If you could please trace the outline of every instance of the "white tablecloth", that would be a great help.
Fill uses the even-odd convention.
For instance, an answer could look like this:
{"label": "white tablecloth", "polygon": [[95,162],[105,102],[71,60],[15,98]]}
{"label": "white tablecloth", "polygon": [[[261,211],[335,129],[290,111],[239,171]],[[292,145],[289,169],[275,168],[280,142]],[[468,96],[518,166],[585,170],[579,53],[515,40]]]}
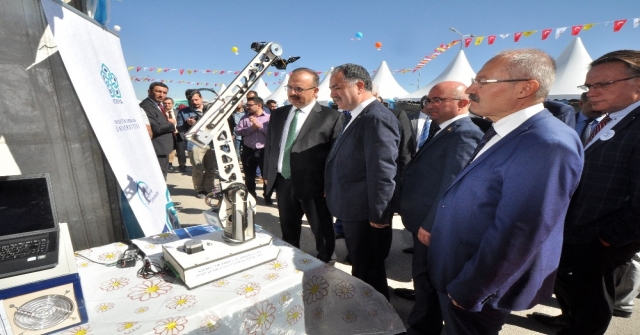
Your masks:
{"label": "white tablecloth", "polygon": [[[136,275],[143,262],[138,261],[135,267],[122,269],[90,262],[78,254],[100,263],[113,263],[129,247],[125,244],[117,243],[77,252],[76,257],[90,322],[60,332],[65,335],[122,334],[157,334],[166,335],[189,334],[256,334],[396,334],[405,330],[402,322],[391,304],[370,286],[344,272],[274,238],[273,244],[280,248],[280,254],[276,260],[191,290],[187,289],[180,280],[170,275],[145,279]],[[162,252],[161,244],[213,231],[213,226],[199,226],[135,240],[135,244],[155,261]]]}

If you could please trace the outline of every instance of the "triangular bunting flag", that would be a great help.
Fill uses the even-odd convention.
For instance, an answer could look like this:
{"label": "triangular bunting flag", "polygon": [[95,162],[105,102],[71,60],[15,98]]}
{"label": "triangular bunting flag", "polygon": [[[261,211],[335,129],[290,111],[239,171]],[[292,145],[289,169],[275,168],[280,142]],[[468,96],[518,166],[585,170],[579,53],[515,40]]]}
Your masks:
{"label": "triangular bunting flag", "polygon": [[613,31],[616,32],[620,31],[620,30],[624,25],[627,21],[626,19],[621,19],[623,20],[618,20],[614,21]]}
{"label": "triangular bunting flag", "polygon": [[139,72],[141,69],[141,67],[137,67],[136,70],[136,72]]}
{"label": "triangular bunting flag", "polygon": [[591,29],[595,24],[596,23],[591,23],[589,24],[585,24],[582,28],[582,30],[586,30],[584,31]]}
{"label": "triangular bunting flag", "polygon": [[491,45],[494,43],[496,36],[494,35],[492,35],[488,37],[488,44]]}
{"label": "triangular bunting flag", "polygon": [[562,33],[564,33],[567,29],[567,27],[560,27],[562,28],[557,28],[556,31],[555,38],[558,39]]}
{"label": "triangular bunting flag", "polygon": [[511,34],[500,34],[499,36],[503,39],[504,39],[510,35]]}
{"label": "triangular bunting flag", "polygon": [[640,18],[634,18],[634,22],[633,27],[635,28],[639,27],[637,26],[640,25]]}
{"label": "triangular bunting flag", "polygon": [[184,69],[180,69],[179,71],[181,76],[182,74],[183,76],[184,70]]}
{"label": "triangular bunting flag", "polygon": [[474,44],[477,46],[481,44],[484,39],[484,36],[478,36],[480,37],[476,37]]}
{"label": "triangular bunting flag", "polygon": [[162,68],[158,68],[156,72],[159,73],[161,73],[163,69]]}
{"label": "triangular bunting flag", "polygon": [[572,26],[572,30],[571,33],[573,36],[577,36],[580,32],[582,28],[582,25],[575,25],[577,26]]}
{"label": "triangular bunting flag", "polygon": [[128,71],[130,71],[135,67],[131,66],[129,68],[128,66]]}
{"label": "triangular bunting flag", "polygon": [[167,72],[171,70],[172,69],[166,68],[162,71]]}
{"label": "triangular bunting flag", "polygon": [[464,42],[465,48],[469,47],[470,44],[472,40],[472,38],[465,38]]}
{"label": "triangular bunting flag", "polygon": [[521,32],[516,32],[518,33],[514,33],[514,42],[518,42],[521,37],[523,33]]}
{"label": "triangular bunting flag", "polygon": [[537,30],[530,30],[532,31],[527,31],[523,32],[523,34],[525,37],[529,37],[537,32]]}
{"label": "triangular bunting flag", "polygon": [[540,39],[545,40],[549,36],[552,31],[552,29],[544,29],[542,32],[542,38]]}

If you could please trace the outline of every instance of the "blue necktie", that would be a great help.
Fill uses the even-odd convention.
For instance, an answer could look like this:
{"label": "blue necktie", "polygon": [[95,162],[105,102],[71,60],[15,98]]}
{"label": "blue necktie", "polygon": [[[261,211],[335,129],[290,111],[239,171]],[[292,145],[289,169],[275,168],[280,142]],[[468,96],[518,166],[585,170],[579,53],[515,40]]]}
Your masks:
{"label": "blue necktie", "polygon": [[482,149],[491,139],[493,137],[497,134],[497,133],[492,125],[485,133],[478,144],[471,157],[465,166],[465,169],[474,160],[476,156]]}
{"label": "blue necktie", "polygon": [[336,145],[338,141],[344,132],[350,121],[352,117],[350,111],[343,111],[343,124],[341,128],[338,136],[333,144],[333,145],[330,151],[329,156],[330,157],[333,155],[336,149]]}
{"label": "blue necktie", "polygon": [[431,122],[431,120],[430,119],[426,119],[421,132],[418,143],[418,148],[419,148],[425,143],[427,139],[429,134],[429,130]]}

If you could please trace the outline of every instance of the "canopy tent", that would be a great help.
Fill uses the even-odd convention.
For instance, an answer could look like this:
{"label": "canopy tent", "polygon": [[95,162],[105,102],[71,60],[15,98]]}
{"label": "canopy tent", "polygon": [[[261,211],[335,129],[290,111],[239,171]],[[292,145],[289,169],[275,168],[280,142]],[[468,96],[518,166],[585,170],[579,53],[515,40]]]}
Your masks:
{"label": "canopy tent", "polygon": [[402,97],[398,100],[403,101],[419,101],[424,96],[428,94],[432,87],[441,82],[446,81],[456,81],[464,83],[468,85],[470,84],[471,78],[475,78],[476,74],[471,67],[463,50],[460,50],[450,64],[445,68],[441,74],[428,84],[412,93]]}
{"label": "canopy tent", "polygon": [[592,59],[583,44],[580,38],[576,37],[565,49],[556,60],[557,65],[556,78],[548,96],[549,100],[562,100],[579,99],[582,92],[584,92],[576,87],[584,83]]}
{"label": "canopy tent", "polygon": [[284,78],[283,78],[281,83],[272,94],[266,97],[265,101],[270,100],[275,100],[278,106],[280,107],[289,104],[288,102],[288,98],[287,91],[285,87],[287,84],[289,79],[289,75],[288,72]]}
{"label": "canopy tent", "polygon": [[267,87],[261,76],[256,82],[251,89],[252,90],[256,91],[259,97],[260,97],[266,101],[265,97],[269,97],[272,93]]}
{"label": "canopy tent", "polygon": [[384,99],[395,99],[399,97],[405,96],[409,93],[403,89],[397,82],[394,78],[386,62],[387,61],[382,61],[375,74],[372,79],[372,83],[378,88],[378,95]]}
{"label": "canopy tent", "polygon": [[316,99],[321,105],[328,106],[332,99],[330,96],[330,78],[333,71],[333,67],[331,67],[331,68],[327,73],[326,75],[320,83],[318,87],[319,89],[317,99]]}

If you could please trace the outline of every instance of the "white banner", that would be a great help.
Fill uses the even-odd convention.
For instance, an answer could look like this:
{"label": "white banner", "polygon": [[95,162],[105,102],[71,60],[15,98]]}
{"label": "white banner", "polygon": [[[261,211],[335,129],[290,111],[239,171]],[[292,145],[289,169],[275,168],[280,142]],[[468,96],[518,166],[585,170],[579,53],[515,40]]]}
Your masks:
{"label": "white banner", "polygon": [[96,24],[51,0],[43,0],[42,5],[60,54],[75,90],[91,125],[117,179],[145,235],[154,235],[170,229],[170,216],[176,213],[144,123],[141,120],[141,115],[136,96],[128,74],[119,38]]}

